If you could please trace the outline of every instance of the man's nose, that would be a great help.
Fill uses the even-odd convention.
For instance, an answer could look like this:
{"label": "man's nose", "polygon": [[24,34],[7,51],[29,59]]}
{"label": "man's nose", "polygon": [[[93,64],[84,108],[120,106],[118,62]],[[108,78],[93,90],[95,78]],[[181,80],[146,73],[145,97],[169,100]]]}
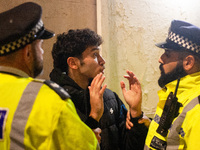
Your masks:
{"label": "man's nose", "polygon": [[99,64],[101,65],[105,64],[105,61],[102,56],[99,56]]}

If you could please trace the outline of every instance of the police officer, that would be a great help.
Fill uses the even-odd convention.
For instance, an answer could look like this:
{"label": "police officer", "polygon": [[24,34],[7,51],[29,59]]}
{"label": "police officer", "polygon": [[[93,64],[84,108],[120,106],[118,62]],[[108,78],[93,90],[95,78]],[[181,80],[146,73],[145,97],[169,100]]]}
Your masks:
{"label": "police officer", "polygon": [[[200,125],[200,107],[199,102],[200,86],[200,28],[190,23],[184,21],[178,20],[173,20],[170,27],[166,41],[155,45],[165,50],[164,51],[159,60],[161,73],[160,77],[158,81],[159,85],[162,89],[158,92],[159,100],[154,118],[151,123],[149,129],[146,141],[146,149],[177,149],[181,150],[183,149],[192,150],[199,149],[200,145],[199,140],[200,137],[198,133],[200,132],[199,123]],[[176,92],[177,101],[173,98],[169,100],[169,97],[171,92],[175,95]],[[170,122],[170,126],[166,125]]]}
{"label": "police officer", "polygon": [[[1,95],[0,104],[0,150],[15,149],[15,150],[30,149],[40,149],[44,150],[51,149],[64,149],[62,150],[71,149],[98,149],[98,143],[95,135],[90,128],[85,125],[80,119],[77,114],[74,105],[65,91],[56,84],[50,81],[46,81],[34,79],[43,69],[43,52],[42,45],[43,39],[48,39],[54,36],[54,33],[46,29],[41,19],[42,9],[39,5],[31,2],[27,2],[0,14],[0,91]],[[104,79],[100,78],[95,79],[102,83]],[[101,86],[100,84],[95,90],[99,91]],[[103,100],[101,96],[99,100]]]}
{"label": "police officer", "polygon": [[[157,107],[156,112],[153,119],[150,124],[145,144],[145,150],[153,149],[166,150],[181,150],[185,149],[190,150],[195,150],[199,149],[200,145],[199,138],[200,140],[200,130],[199,126],[200,122],[200,96],[199,98],[200,90],[200,28],[190,23],[184,21],[178,20],[173,20],[170,27],[166,41],[155,45],[165,50],[159,59],[161,75],[158,81],[159,85],[162,89],[158,91],[159,101]],[[135,101],[137,98],[135,95]],[[139,98],[137,99],[141,98],[138,94]]]}

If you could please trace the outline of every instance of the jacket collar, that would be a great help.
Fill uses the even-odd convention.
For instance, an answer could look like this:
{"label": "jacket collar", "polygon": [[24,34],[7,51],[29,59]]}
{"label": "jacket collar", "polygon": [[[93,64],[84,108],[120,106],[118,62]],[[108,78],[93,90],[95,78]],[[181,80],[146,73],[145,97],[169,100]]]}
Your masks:
{"label": "jacket collar", "polygon": [[[200,88],[199,86],[200,84],[200,72],[196,72],[196,73],[188,75],[182,78],[181,78],[178,89],[177,93],[178,101],[182,103],[186,103],[185,102],[187,99],[186,95],[190,93],[190,94],[194,93],[192,91],[197,88]],[[158,95],[160,100],[166,100],[170,92],[175,92],[176,84],[177,84],[177,80],[175,80],[167,84],[165,88],[164,88],[159,91],[158,90]]]}
{"label": "jacket collar", "polygon": [[[81,115],[82,117],[81,116],[82,120],[84,117],[82,115],[83,114],[89,115],[90,111],[90,104],[89,91],[88,89],[84,90],[64,72],[63,72],[59,69],[58,68],[54,68],[50,74],[50,79],[55,82],[62,86],[70,95],[72,100],[74,103],[76,107],[76,109],[78,109],[79,116]],[[82,114],[79,113],[82,112]]]}
{"label": "jacket collar", "polygon": [[24,72],[23,71],[16,68],[5,66],[0,66],[0,72],[2,72],[15,75],[18,76],[25,77],[29,77],[29,75]]}
{"label": "jacket collar", "polygon": [[66,85],[71,86],[79,90],[83,90],[79,85],[66,74],[66,72],[62,72],[60,69],[56,68],[54,68],[50,74],[50,79],[55,82],[59,84],[60,86],[64,86]]}

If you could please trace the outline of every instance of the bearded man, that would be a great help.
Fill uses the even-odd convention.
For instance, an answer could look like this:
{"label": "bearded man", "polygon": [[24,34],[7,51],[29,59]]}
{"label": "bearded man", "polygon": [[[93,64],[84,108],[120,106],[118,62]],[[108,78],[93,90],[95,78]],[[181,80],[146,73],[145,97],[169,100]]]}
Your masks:
{"label": "bearded man", "polygon": [[[200,130],[199,126],[200,122],[200,98],[199,100],[200,89],[200,28],[184,21],[176,20],[171,21],[171,26],[169,30],[168,36],[165,42],[157,44],[155,45],[165,50],[159,59],[161,75],[158,81],[159,86],[162,88],[158,93],[159,99],[157,106],[156,112],[153,119],[150,124],[145,144],[145,149],[158,149],[162,150],[169,149],[173,149],[184,150],[182,149],[192,150],[199,149],[200,145],[199,141],[200,135],[199,136]],[[149,125],[145,119],[140,119],[139,123],[141,122],[145,122],[145,124]],[[141,97],[138,98],[134,95],[134,101],[141,100]],[[142,89],[140,87],[134,91],[139,91]],[[138,124],[135,122],[134,126]]]}

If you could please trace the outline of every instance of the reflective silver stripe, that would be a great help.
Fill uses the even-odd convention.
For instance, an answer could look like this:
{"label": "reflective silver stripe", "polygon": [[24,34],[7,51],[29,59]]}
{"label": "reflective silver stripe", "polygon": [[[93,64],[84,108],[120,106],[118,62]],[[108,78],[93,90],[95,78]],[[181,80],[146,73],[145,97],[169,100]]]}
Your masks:
{"label": "reflective silver stripe", "polygon": [[42,85],[44,85],[39,82],[30,82],[27,86],[23,93],[16,110],[13,118],[11,130],[10,137],[10,150],[23,150],[25,149],[24,142],[24,132],[27,121],[30,113],[32,109],[32,107],[34,103],[38,93]]}
{"label": "reflective silver stripe", "polygon": [[100,150],[100,146],[98,142],[97,145],[96,150]]}
{"label": "reflective silver stripe", "polygon": [[179,136],[182,124],[188,111],[189,111],[193,108],[198,104],[199,104],[199,102],[198,97],[197,97],[193,99],[190,103],[185,106],[182,112],[174,122],[175,123],[173,123],[168,136],[167,143],[167,150],[174,150],[179,148],[180,140]]}

